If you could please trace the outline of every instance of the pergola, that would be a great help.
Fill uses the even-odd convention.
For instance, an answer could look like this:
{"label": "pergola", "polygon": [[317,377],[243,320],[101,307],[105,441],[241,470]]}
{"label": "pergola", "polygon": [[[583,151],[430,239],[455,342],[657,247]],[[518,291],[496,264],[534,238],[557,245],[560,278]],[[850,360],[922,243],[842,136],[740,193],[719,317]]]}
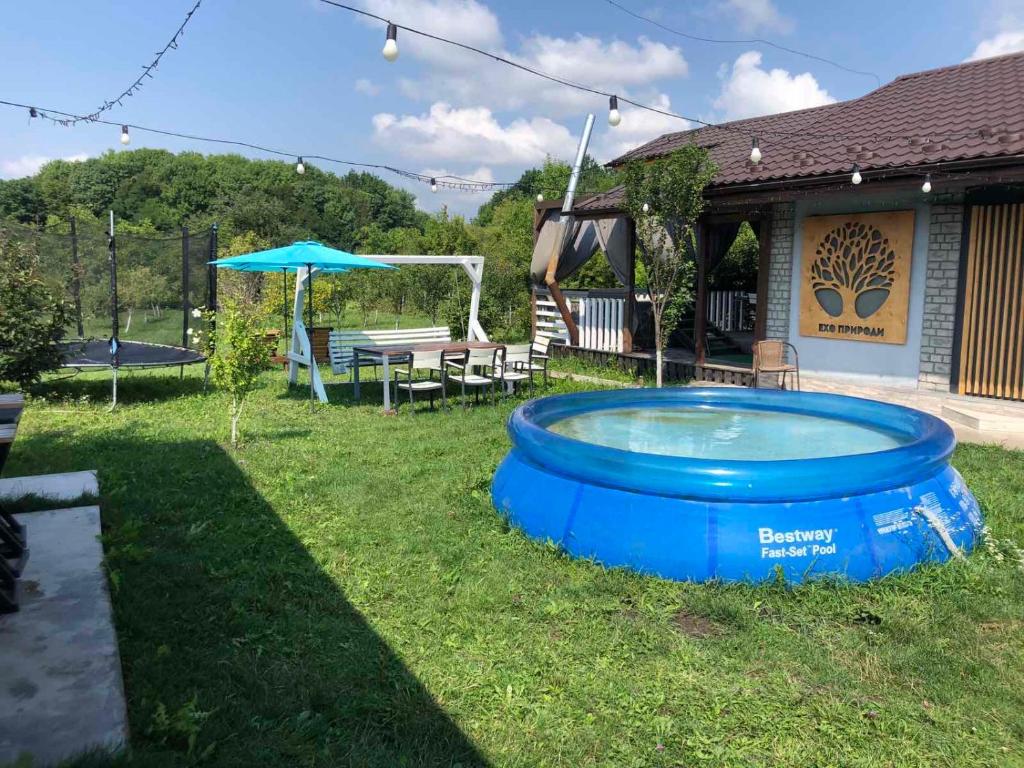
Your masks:
{"label": "pergola", "polygon": [[[546,201],[536,205],[534,217],[534,255],[531,270],[534,283],[548,289],[567,329],[570,346],[580,346],[579,330],[568,303],[560,291],[559,283],[577,270],[599,251],[603,251],[614,273],[627,291],[622,321],[623,352],[632,352],[636,320],[636,225],[623,209],[622,188],[617,188],[609,192],[584,199],[573,206],[570,214],[564,214],[562,200]],[[759,282],[767,280],[770,249],[770,230],[760,224],[768,218],[770,209],[755,204],[731,211],[710,210],[697,223],[695,314],[695,356],[697,365],[705,365],[706,311],[708,275],[721,260],[732,243],[741,222],[748,221],[759,236],[760,252]],[[755,338],[764,338],[767,301],[758,301],[755,325]],[[564,231],[558,224],[566,216],[572,223]]]}

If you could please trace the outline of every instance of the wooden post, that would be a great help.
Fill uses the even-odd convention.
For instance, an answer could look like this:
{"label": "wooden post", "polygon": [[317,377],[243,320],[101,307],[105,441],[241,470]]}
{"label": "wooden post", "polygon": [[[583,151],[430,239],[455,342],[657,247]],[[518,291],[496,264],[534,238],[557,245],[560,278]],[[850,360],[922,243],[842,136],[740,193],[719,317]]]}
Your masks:
{"label": "wooden post", "polygon": [[706,314],[707,308],[706,271],[707,257],[710,240],[710,225],[705,221],[698,223],[698,239],[696,255],[696,264],[697,268],[696,279],[696,292],[694,332],[696,366],[703,366],[706,361]]}
{"label": "wooden post", "polygon": [[632,219],[628,219],[628,228],[627,245],[629,257],[628,276],[627,281],[625,302],[623,316],[622,341],[622,352],[628,353],[633,351],[633,336],[632,327],[636,311],[636,295],[635,288],[636,266],[636,232],[635,223]]}
{"label": "wooden post", "polygon": [[754,341],[765,340],[767,333],[767,314],[770,268],[771,244],[771,207],[761,210],[759,233],[759,254],[754,334]]}

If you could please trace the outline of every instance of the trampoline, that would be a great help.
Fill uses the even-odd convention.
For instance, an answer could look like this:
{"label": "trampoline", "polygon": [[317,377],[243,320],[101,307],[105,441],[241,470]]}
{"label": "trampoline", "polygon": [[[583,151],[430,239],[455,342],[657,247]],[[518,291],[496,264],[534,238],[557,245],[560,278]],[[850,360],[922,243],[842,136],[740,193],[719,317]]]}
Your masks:
{"label": "trampoline", "polygon": [[41,229],[5,224],[2,229],[12,238],[32,242],[40,256],[43,278],[57,294],[62,294],[71,311],[65,339],[59,342],[63,368],[75,371],[112,371],[112,402],[116,406],[118,371],[187,366],[207,361],[203,353],[190,347],[194,308],[217,309],[216,270],[207,264],[217,253],[217,226],[196,233],[183,226],[179,234],[116,232],[113,212],[106,232],[92,224],[84,226],[72,217],[66,224]]}
{"label": "trampoline", "polygon": [[63,358],[62,367],[82,370],[112,368],[128,368],[141,369],[159,367],[180,366],[204,362],[207,358],[195,350],[176,346],[138,341],[118,340],[116,351],[112,351],[110,341],[105,340],[87,339],[66,341],[59,344]]}

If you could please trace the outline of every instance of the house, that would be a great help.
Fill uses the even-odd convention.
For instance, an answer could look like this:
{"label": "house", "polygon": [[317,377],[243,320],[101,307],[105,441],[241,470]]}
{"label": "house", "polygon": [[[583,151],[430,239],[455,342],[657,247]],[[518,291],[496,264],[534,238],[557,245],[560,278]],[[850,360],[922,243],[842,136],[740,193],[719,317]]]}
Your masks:
{"label": "house", "polygon": [[[706,358],[707,278],[743,220],[751,223],[760,239],[755,338],[780,338],[796,345],[802,370],[827,377],[1015,400],[1024,397],[1024,56],[1015,54],[905,75],[854,100],[664,135],[611,162],[612,166],[658,157],[690,142],[707,148],[719,171],[706,193],[708,208],[698,227],[696,336],[694,369],[699,377],[715,378]],[[633,225],[623,213],[623,188],[578,200],[571,211],[580,225],[559,259],[580,262],[601,247],[624,283],[620,353],[631,352],[630,332],[635,326]],[[537,206],[537,248],[543,252],[545,233],[558,218],[559,203]],[[560,313],[567,323],[567,341],[579,348],[578,315]],[[564,310],[555,279],[551,303]],[[762,155],[758,164],[749,159],[755,142]]]}

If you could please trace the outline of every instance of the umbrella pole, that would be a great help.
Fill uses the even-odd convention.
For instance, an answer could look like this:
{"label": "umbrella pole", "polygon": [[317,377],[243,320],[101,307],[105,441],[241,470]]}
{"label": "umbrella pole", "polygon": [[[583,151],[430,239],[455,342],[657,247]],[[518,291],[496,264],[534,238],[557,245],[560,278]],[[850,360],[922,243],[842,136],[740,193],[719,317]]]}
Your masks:
{"label": "umbrella pole", "polygon": [[283,306],[283,328],[284,338],[286,346],[286,350],[289,348],[290,342],[288,334],[288,297],[287,274],[287,268],[282,268]]}
{"label": "umbrella pole", "polygon": [[308,299],[308,331],[307,335],[309,346],[309,366],[310,388],[310,407],[311,411],[315,410],[314,374],[313,367],[316,363],[313,351],[313,280],[312,265],[307,263]]}

